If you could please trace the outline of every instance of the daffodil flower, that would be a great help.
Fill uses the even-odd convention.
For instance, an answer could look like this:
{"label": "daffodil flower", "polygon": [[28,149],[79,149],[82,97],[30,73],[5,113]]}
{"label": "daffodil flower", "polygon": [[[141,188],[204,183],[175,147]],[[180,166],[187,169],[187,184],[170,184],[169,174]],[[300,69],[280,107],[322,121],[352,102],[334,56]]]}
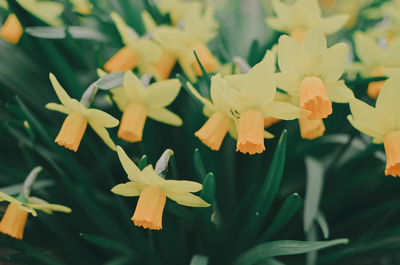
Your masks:
{"label": "daffodil flower", "polygon": [[379,144],[383,143],[384,145],[387,159],[385,175],[400,176],[400,108],[398,103],[400,99],[400,78],[390,78],[385,83],[377,99],[375,108],[357,99],[353,99],[350,103],[351,115],[348,116],[348,119],[353,126],[358,130],[372,137],[373,139],[373,143]]}
{"label": "daffodil flower", "polygon": [[[400,57],[399,53],[400,45],[400,38],[395,40],[391,43],[385,48],[381,47],[371,38],[360,32],[355,33],[355,46],[357,54],[361,61],[361,74],[365,77],[374,77],[385,76],[382,68],[393,67],[400,67]],[[371,98],[376,99],[385,81],[378,81],[369,83],[367,93]]]}
{"label": "daffodil flower", "polygon": [[276,87],[274,75],[275,67],[275,51],[268,51],[264,59],[245,74],[228,76],[224,78],[229,83],[229,88],[223,88],[223,92],[231,104],[231,108],[236,115],[238,133],[236,150],[245,153],[253,154],[262,153],[265,149],[264,142],[264,138],[272,138],[273,135],[264,130],[264,118],[271,117],[279,119],[290,120],[309,114],[309,112],[289,103],[274,101],[276,93]]}
{"label": "daffodil flower", "polygon": [[130,197],[139,196],[139,198],[132,220],[136,226],[156,230],[162,229],[162,219],[163,211],[167,197],[181,205],[192,207],[206,207],[210,206],[206,201],[191,193],[200,191],[202,188],[202,184],[192,181],[166,180],[157,173],[151,165],[146,166],[142,171],[133,163],[122,148],[118,146],[117,151],[119,158],[124,169],[127,174],[130,181],[123,184],[116,185],[111,191],[116,194]]}
{"label": "daffodil flower", "polygon": [[77,151],[85,131],[88,123],[92,128],[113,151],[116,147],[105,128],[116,127],[119,123],[117,119],[106,113],[98,109],[88,108],[75,99],[71,99],[64,89],[61,86],[53,74],[50,74],[50,79],[54,89],[59,99],[62,104],[50,103],[46,104],[46,108],[52,110],[60,112],[68,115],[63,124],[58,135],[55,140],[56,143],[69,149],[75,151]]}
{"label": "daffodil flower", "polygon": [[120,34],[122,41],[125,46],[121,49],[104,65],[104,69],[108,72],[120,72],[134,69],[137,65],[141,73],[147,73],[149,68],[161,58],[161,48],[151,40],[144,38],[140,38],[134,30],[126,24],[120,16],[116,13],[112,11],[111,16]]}
{"label": "daffodil flower", "polygon": [[55,1],[48,1],[28,0],[17,0],[18,4],[35,16],[52,26],[60,26],[63,24],[59,17],[64,11],[64,7],[62,4]]}
{"label": "daffodil flower", "polygon": [[119,108],[123,113],[118,133],[118,137],[130,142],[138,142],[142,140],[143,129],[145,124],[146,118],[149,117],[160,122],[176,126],[182,126],[182,120],[175,114],[165,108],[167,106],[172,103],[179,93],[180,87],[180,82],[176,79],[171,79],[154,83],[146,87],[142,83],[132,72],[129,71],[125,73],[123,81],[123,86],[112,90],[113,98]]}
{"label": "daffodil flower", "polygon": [[172,25],[174,26],[178,26],[179,24],[184,18],[187,14],[189,12],[194,10],[199,12],[203,9],[203,5],[201,2],[197,1],[193,1],[173,0],[162,0],[157,2],[157,6],[162,13],[166,14],[168,13],[170,17]]}
{"label": "daffodil flower", "polygon": [[22,36],[23,34],[23,28],[20,22],[14,13],[9,14],[9,15],[4,23],[0,29],[0,37],[9,42],[13,44],[17,44]]}
{"label": "daffodil flower", "polygon": [[348,15],[335,15],[328,18],[324,18],[321,16],[321,12],[319,4],[317,0],[298,0],[293,4],[284,3],[279,0],[272,0],[272,5],[277,17],[267,18],[266,23],[272,28],[278,31],[284,32],[288,34],[293,38],[299,42],[302,42],[307,31],[314,27],[318,27],[327,35],[335,33],[345,24],[349,17]]}
{"label": "daffodil flower", "polygon": [[344,71],[347,59],[348,47],[343,43],[338,43],[328,49],[324,33],[319,28],[312,28],[306,35],[303,43],[300,43],[288,36],[283,36],[279,39],[278,52],[278,62],[281,72],[276,74],[277,83],[278,87],[288,93],[293,103],[311,112],[308,117],[299,119],[300,127],[303,138],[312,139],[323,134],[324,128],[322,120],[332,113],[332,101],[340,103],[346,103],[354,96],[351,90],[345,85],[343,80],[338,80],[342,75]]}
{"label": "daffodil flower", "polygon": [[70,0],[71,4],[72,4],[75,11],[79,13],[84,15],[88,15],[92,13],[93,6],[90,2],[89,0]]}
{"label": "daffodil flower", "polygon": [[235,119],[232,113],[232,108],[228,98],[224,96],[224,90],[230,89],[228,84],[221,76],[221,74],[217,74],[212,77],[210,91],[211,101],[201,96],[193,86],[188,81],[187,84],[192,94],[204,105],[203,112],[205,116],[210,117],[207,121],[195,134],[201,141],[211,149],[217,151],[219,150],[223,140],[228,132],[228,130],[233,137],[237,136]]}
{"label": "daffodil flower", "polygon": [[[0,192],[0,201],[6,201],[10,203],[7,208],[5,213],[2,218],[0,222],[0,232],[8,235],[14,238],[19,239],[23,238],[24,229],[26,224],[29,213],[36,217],[37,215],[37,210],[42,211],[48,214],[52,214],[53,211],[57,211],[66,213],[70,213],[71,209],[65,206],[56,204],[50,204],[40,198],[34,197],[29,196],[30,190],[30,186],[27,191],[26,189],[16,198],[13,197],[3,192]],[[32,171],[27,178],[28,181],[31,177],[36,178],[36,176],[41,170],[40,166],[32,170]]]}

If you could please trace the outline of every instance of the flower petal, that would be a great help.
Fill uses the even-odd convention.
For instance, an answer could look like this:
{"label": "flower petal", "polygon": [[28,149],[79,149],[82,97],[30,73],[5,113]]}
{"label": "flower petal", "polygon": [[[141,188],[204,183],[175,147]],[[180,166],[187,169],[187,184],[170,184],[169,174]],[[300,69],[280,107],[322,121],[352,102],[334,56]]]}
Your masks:
{"label": "flower petal", "polygon": [[323,30],[325,34],[329,35],[334,33],[338,31],[339,29],[343,27],[348,20],[349,19],[349,15],[345,14],[341,15],[335,15],[328,18],[322,18],[320,26],[322,30]]}
{"label": "flower petal", "polygon": [[345,69],[347,61],[348,47],[345,43],[338,43],[328,49],[329,59],[329,65],[328,70],[324,77],[324,80],[329,81],[335,81],[339,79],[342,75]]}
{"label": "flower petal", "polygon": [[279,38],[278,51],[278,62],[280,70],[286,74],[291,74],[289,75],[297,76],[297,60],[299,53],[300,47],[300,43],[292,38],[286,35],[284,35]]}
{"label": "flower petal", "polygon": [[310,112],[306,110],[304,110],[292,104],[286,102],[282,102],[272,101],[274,102],[270,102],[263,110],[263,113],[264,117],[271,117],[286,120],[290,120],[295,119],[300,117],[304,117],[309,114],[310,114]]}
{"label": "flower petal", "polygon": [[213,105],[210,100],[207,99],[200,95],[198,91],[194,88],[190,82],[188,82],[186,83],[192,95],[196,98],[203,104],[204,104],[204,107],[208,108],[208,109],[213,111],[211,112],[215,112],[216,111],[214,106]]}
{"label": "flower petal", "polygon": [[104,142],[107,146],[108,146],[114,151],[116,151],[116,146],[110,137],[109,134],[106,129],[102,126],[94,122],[89,122],[89,123],[92,128]]}
{"label": "flower petal", "polygon": [[142,173],[141,171],[136,165],[127,155],[123,149],[119,146],[117,146],[117,153],[121,163],[125,171],[128,175],[128,178],[133,181],[135,181],[139,183],[143,183],[139,180],[143,179],[141,177]]}
{"label": "flower petal", "polygon": [[180,90],[181,85],[178,79],[171,79],[167,80],[154,83],[147,88],[148,92],[145,102],[146,102],[148,106],[153,107],[163,107],[167,106],[173,102],[177,96]]}
{"label": "flower petal", "polygon": [[115,127],[119,124],[119,121],[115,118],[109,114],[103,111],[96,109],[89,109],[86,111],[86,115],[90,123],[91,122],[96,123],[97,125],[108,128]]}
{"label": "flower petal", "polygon": [[369,66],[373,66],[377,64],[378,64],[379,60],[384,57],[382,50],[374,40],[368,37],[364,34],[360,32],[356,32],[354,40],[355,40],[355,46],[357,54],[360,58],[363,63]]}
{"label": "flower petal", "polygon": [[110,191],[116,194],[129,197],[138,196],[139,196],[143,189],[143,185],[138,183],[132,182],[126,182],[128,183],[119,184],[115,186]]}
{"label": "flower petal", "polygon": [[344,81],[337,81],[339,82],[325,83],[325,88],[328,98],[332,101],[340,103],[347,103],[353,99],[354,95],[352,91],[345,85]]}
{"label": "flower petal", "polygon": [[51,73],[49,75],[50,80],[55,91],[61,103],[68,108],[72,99],[70,97],[62,87],[59,83],[55,76]]}
{"label": "flower petal", "polygon": [[166,195],[169,199],[173,200],[179,204],[186,206],[193,207],[208,207],[211,205],[210,204],[206,202],[198,196],[192,194],[188,192],[184,193],[167,193]]}
{"label": "flower petal", "polygon": [[164,108],[150,108],[152,109],[148,109],[147,114],[149,117],[157,121],[171,125],[176,126],[181,126],[183,122],[182,121],[180,117],[172,112]]}
{"label": "flower petal", "polygon": [[55,103],[47,103],[45,106],[47,109],[60,112],[66,114],[70,114],[71,112],[70,110],[63,105]]}
{"label": "flower petal", "polygon": [[22,205],[22,202],[21,202],[15,198],[5,193],[0,191],[0,201],[7,201],[11,203],[17,204],[18,205]]}
{"label": "flower petal", "polygon": [[167,193],[171,192],[172,193],[176,193],[193,192],[197,192],[201,190],[202,188],[202,184],[193,181],[179,180],[166,180],[160,187]]}
{"label": "flower petal", "polygon": [[316,54],[321,53],[327,50],[327,44],[325,35],[322,30],[319,30],[321,29],[315,27],[315,28],[310,29],[306,34],[304,40],[302,44],[302,49],[306,49],[307,51],[311,56],[313,58]]}
{"label": "flower petal", "polygon": [[376,102],[376,109],[383,113],[390,122],[393,127],[399,128],[400,122],[400,113],[399,115],[400,108],[399,104],[400,94],[400,78],[390,78],[385,82],[379,95]]}
{"label": "flower petal", "polygon": [[142,101],[144,100],[147,93],[146,89],[139,78],[133,73],[131,71],[127,71],[124,75],[123,84],[123,88],[126,94],[126,96],[131,100]]}
{"label": "flower petal", "polygon": [[116,12],[112,12],[110,15],[115,24],[124,44],[129,46],[133,46],[135,43],[138,36],[136,32],[124,22],[124,21]]}

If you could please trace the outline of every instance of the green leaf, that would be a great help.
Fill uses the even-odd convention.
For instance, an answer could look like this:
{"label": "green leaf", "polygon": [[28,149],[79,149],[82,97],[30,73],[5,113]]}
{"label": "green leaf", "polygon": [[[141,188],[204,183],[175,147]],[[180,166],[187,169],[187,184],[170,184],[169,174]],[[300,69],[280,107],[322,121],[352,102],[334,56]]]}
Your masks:
{"label": "green leaf", "polygon": [[193,50],[193,52],[198,63],[201,69],[202,73],[202,75],[205,79],[208,86],[209,88],[211,84],[211,80],[209,75],[202,64],[195,50]]}
{"label": "green leaf", "polygon": [[324,241],[317,241],[313,242],[301,241],[288,240],[276,241],[260,244],[243,253],[239,257],[234,264],[237,265],[252,265],[267,259],[278,256],[293,255],[305,253],[322,249],[337,245],[346,244],[350,241],[347,239],[336,239],[338,240]]}
{"label": "green leaf", "polygon": [[108,90],[119,87],[123,85],[124,72],[116,72],[118,73],[114,73],[108,74],[102,77],[96,81],[95,86],[99,89],[104,90]]}
{"label": "green leaf", "polygon": [[204,179],[203,183],[203,187],[200,193],[200,197],[204,199],[206,201],[211,204],[213,204],[215,195],[216,182],[214,174],[211,172],[209,173],[208,173]]}
{"label": "green leaf", "polygon": [[202,182],[207,173],[204,165],[203,160],[200,154],[200,152],[198,148],[196,148],[194,152],[194,154],[193,159],[195,172],[198,177]]}
{"label": "green leaf", "polygon": [[293,216],[298,210],[301,204],[301,200],[300,196],[296,193],[295,193],[291,195],[284,201],[284,202],[278,213],[273,221],[264,234],[261,236],[260,241],[266,241],[270,238],[289,222]]}
{"label": "green leaf", "polygon": [[310,157],[306,157],[305,161],[307,172],[307,182],[305,198],[304,215],[304,232],[308,231],[316,216],[318,212],[319,204],[320,199],[323,185],[324,169],[322,164],[318,161]]}
{"label": "green leaf", "polygon": [[258,263],[258,265],[285,265],[285,264],[275,259],[270,259],[266,260],[262,262]]}
{"label": "green leaf", "polygon": [[138,168],[141,170],[142,170],[146,167],[148,163],[147,160],[147,156],[145,155],[143,155],[140,160],[138,164]]}
{"label": "green leaf", "polygon": [[207,256],[201,255],[194,255],[191,260],[190,265],[207,265],[208,263],[209,258]]}
{"label": "green leaf", "polygon": [[77,39],[95,40],[96,41],[105,42],[109,39],[102,33],[92,28],[85,27],[79,26],[71,26],[67,27],[29,27],[24,30],[32,36],[39,38],[50,39],[63,39],[67,38],[68,33],[72,38]]}
{"label": "green leaf", "polygon": [[323,235],[326,240],[329,236],[329,227],[325,217],[322,213],[322,212],[319,211],[316,217],[316,221],[319,225],[323,234]]}
{"label": "green leaf", "polygon": [[93,244],[109,250],[112,251],[122,252],[126,252],[128,253],[132,251],[130,248],[120,242],[100,236],[83,233],[79,233],[80,237]]}

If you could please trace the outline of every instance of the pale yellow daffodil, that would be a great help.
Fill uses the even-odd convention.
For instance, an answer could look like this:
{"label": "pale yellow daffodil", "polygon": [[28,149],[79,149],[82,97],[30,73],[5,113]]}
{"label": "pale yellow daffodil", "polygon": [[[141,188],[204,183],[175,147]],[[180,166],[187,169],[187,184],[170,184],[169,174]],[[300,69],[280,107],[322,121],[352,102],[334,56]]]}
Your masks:
{"label": "pale yellow daffodil", "polygon": [[92,13],[93,6],[89,0],[70,0],[71,4],[72,4],[75,11],[79,13],[84,15],[88,15]]}
{"label": "pale yellow daffodil", "polygon": [[50,74],[50,79],[54,89],[59,99],[62,104],[50,103],[46,104],[46,108],[52,110],[60,112],[68,115],[63,124],[58,135],[55,140],[56,143],[69,149],[75,151],[77,151],[85,131],[88,123],[92,128],[113,151],[116,147],[105,128],[110,128],[115,127],[119,124],[118,120],[105,112],[97,109],[88,108],[75,99],[70,98],[66,91],[61,86],[53,74]]}
{"label": "pale yellow daffodil", "polygon": [[348,46],[343,43],[338,43],[328,49],[324,32],[317,28],[312,28],[306,35],[302,44],[288,36],[283,36],[279,39],[278,52],[278,62],[281,72],[276,74],[276,78],[278,87],[288,93],[293,103],[312,112],[308,117],[299,119],[302,137],[308,139],[313,139],[323,134],[324,128],[322,120],[332,113],[332,102],[347,103],[350,99],[354,97],[353,93],[345,84],[343,80],[339,80],[344,71],[347,60]]}
{"label": "pale yellow daffodil", "polygon": [[398,103],[400,99],[400,79],[398,78],[391,78],[386,81],[377,99],[375,108],[357,99],[353,99],[350,103],[350,107],[352,115],[348,115],[348,119],[353,126],[358,130],[372,137],[373,137],[373,142],[377,144],[384,143],[387,160],[385,172],[385,175],[400,176],[400,108]]}
{"label": "pale yellow daffodil", "polygon": [[112,11],[111,17],[115,24],[125,46],[116,53],[112,58],[108,60],[104,66],[104,69],[108,72],[120,72],[135,69],[133,68],[138,67],[140,72],[143,74],[148,72],[156,62],[160,59],[162,51],[159,46],[149,39],[139,37],[135,31],[125,23],[123,19],[116,13]]}
{"label": "pale yellow daffodil", "polygon": [[171,79],[154,83],[146,87],[143,84],[131,71],[125,73],[123,81],[123,86],[112,90],[113,98],[119,108],[123,113],[120,127],[118,133],[118,137],[130,142],[138,142],[142,140],[143,129],[145,124],[146,118],[149,117],[160,122],[175,126],[182,126],[182,120],[175,114],[165,108],[167,106],[171,104],[177,96],[180,90],[180,83],[178,79]]}
{"label": "pale yellow daffodil", "polygon": [[[358,64],[360,69],[361,74],[365,77],[376,77],[385,76],[382,68],[393,67],[400,67],[400,56],[399,52],[400,46],[400,38],[398,38],[392,42],[388,44],[386,48],[381,47],[374,39],[361,32],[357,32],[354,39],[355,41],[355,47],[357,54],[361,61],[361,64]],[[371,98],[376,99],[385,81],[377,81],[375,82],[370,82],[369,84],[367,93]]]}
{"label": "pale yellow daffodil", "polygon": [[16,0],[21,6],[32,14],[50,25],[55,26],[61,26],[63,23],[59,17],[64,12],[64,5],[56,1],[50,1],[28,0]]}
{"label": "pale yellow daffodil", "polygon": [[290,35],[297,41],[302,42],[307,31],[314,27],[318,27],[327,35],[335,33],[345,24],[349,17],[348,15],[335,15],[324,19],[321,15],[321,11],[320,6],[317,0],[298,0],[293,4],[284,3],[279,0],[272,0],[273,8],[277,16],[272,18],[267,18],[266,23],[272,28],[278,31],[284,32]]}
{"label": "pale yellow daffodil", "polygon": [[274,75],[275,69],[275,51],[268,51],[264,59],[253,67],[248,73],[236,75],[228,76],[224,78],[229,85],[229,89],[222,87],[224,95],[228,98],[233,112],[236,118],[238,131],[237,138],[237,151],[251,154],[262,153],[265,149],[264,142],[264,138],[272,138],[273,135],[264,130],[264,119],[270,117],[287,120],[294,119],[309,114],[309,112],[301,109],[291,103],[274,101],[276,94],[276,87]]}
{"label": "pale yellow daffodil", "polygon": [[179,0],[161,0],[157,2],[157,6],[162,13],[166,14],[168,13],[170,17],[172,25],[174,26],[178,26],[179,24],[184,18],[187,14],[187,13],[192,11],[199,12],[203,9],[203,5],[200,1],[194,0],[189,1]]}
{"label": "pale yellow daffodil", "polygon": [[166,180],[158,175],[151,164],[140,170],[119,145],[117,151],[119,158],[124,169],[127,174],[130,181],[123,184],[119,184],[112,188],[112,192],[119,195],[133,197],[140,196],[132,219],[136,226],[142,227],[154,230],[158,230],[162,229],[162,219],[163,211],[167,197],[181,205],[192,207],[207,207],[211,205],[191,192],[199,192],[202,188],[202,184],[193,181],[175,180]]}

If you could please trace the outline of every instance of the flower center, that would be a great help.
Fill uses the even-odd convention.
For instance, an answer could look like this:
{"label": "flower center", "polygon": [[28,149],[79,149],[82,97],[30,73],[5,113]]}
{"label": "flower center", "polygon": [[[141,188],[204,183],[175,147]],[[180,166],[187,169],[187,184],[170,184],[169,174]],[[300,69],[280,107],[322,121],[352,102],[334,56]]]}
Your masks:
{"label": "flower center", "polygon": [[142,139],[143,131],[147,115],[146,116],[146,111],[145,107],[141,104],[133,102],[129,104],[125,110],[124,110],[120,125],[118,132],[118,137],[126,141],[131,142],[140,142]]}
{"label": "flower center", "polygon": [[264,119],[260,111],[254,110],[248,110],[240,115],[238,127],[237,151],[244,153],[254,154],[258,153],[262,153],[265,149],[264,142]]}
{"label": "flower center", "polygon": [[385,135],[384,140],[384,146],[387,159],[386,167],[385,171],[385,175],[400,176],[400,131],[393,131]]}
{"label": "flower center", "polygon": [[165,205],[166,199],[166,195],[160,188],[149,186],[144,189],[140,195],[132,220],[136,226],[147,228],[154,230],[158,230],[162,229],[162,220],[163,210]]}
{"label": "flower center", "polygon": [[201,141],[211,149],[217,151],[219,150],[223,140],[228,132],[231,122],[231,121],[227,116],[219,112],[215,112],[207,121],[195,134]]}
{"label": "flower center", "polygon": [[79,146],[82,139],[87,126],[87,121],[83,115],[76,113],[72,113],[67,116],[63,123],[59,133],[55,140],[56,143],[69,149],[76,152]]}
{"label": "flower center", "polygon": [[23,234],[27,219],[29,213],[25,211],[20,208],[16,205],[12,203],[10,203],[7,208],[5,213],[0,223],[0,232],[4,234],[6,234],[12,237],[17,239],[21,239],[23,238]]}
{"label": "flower center", "polygon": [[332,104],[327,96],[324,85],[321,79],[317,77],[307,77],[300,83],[300,107],[307,110],[311,111],[311,114],[307,118],[311,120],[325,118],[332,113]]}
{"label": "flower center", "polygon": [[108,60],[104,66],[104,69],[108,72],[121,72],[131,70],[135,68],[138,62],[138,56],[136,52],[130,47],[128,46],[124,46],[126,47],[121,48],[115,55]]}

